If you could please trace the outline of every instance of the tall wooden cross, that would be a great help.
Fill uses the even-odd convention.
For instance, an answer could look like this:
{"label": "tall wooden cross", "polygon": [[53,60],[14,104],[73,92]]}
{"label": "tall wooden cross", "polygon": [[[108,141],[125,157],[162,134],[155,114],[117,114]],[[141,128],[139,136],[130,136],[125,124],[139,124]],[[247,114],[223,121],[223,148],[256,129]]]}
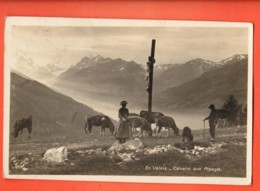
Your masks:
{"label": "tall wooden cross", "polygon": [[155,61],[154,57],[155,53],[155,45],[156,41],[154,38],[152,41],[151,51],[151,55],[148,58],[147,66],[148,70],[147,72],[148,72],[147,86],[148,96],[148,112],[151,113],[152,111],[152,98],[153,82],[153,70]]}

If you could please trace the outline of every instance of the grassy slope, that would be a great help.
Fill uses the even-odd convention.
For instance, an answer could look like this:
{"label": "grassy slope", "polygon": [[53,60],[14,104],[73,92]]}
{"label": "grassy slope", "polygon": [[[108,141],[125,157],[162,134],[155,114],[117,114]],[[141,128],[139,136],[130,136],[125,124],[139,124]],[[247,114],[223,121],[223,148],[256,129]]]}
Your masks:
{"label": "grassy slope", "polygon": [[[72,134],[76,132],[83,132],[84,120],[85,116],[89,115],[98,114],[93,109],[77,102],[70,98],[54,91],[40,83],[22,77],[17,74],[13,73],[11,75],[11,84],[12,88],[11,95],[11,106],[10,125],[10,129],[12,133],[14,123],[16,119],[31,114],[33,117],[33,129],[32,136],[41,136],[48,137],[54,134],[64,135],[68,135]],[[28,133],[25,131],[24,135]]]}

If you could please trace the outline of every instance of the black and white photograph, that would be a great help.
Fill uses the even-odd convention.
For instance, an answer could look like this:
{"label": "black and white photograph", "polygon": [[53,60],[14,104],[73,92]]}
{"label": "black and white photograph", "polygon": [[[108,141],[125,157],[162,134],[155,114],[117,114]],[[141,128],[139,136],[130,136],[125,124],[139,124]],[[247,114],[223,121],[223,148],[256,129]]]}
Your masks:
{"label": "black and white photograph", "polygon": [[4,177],[14,179],[34,179],[127,182],[134,182],[241,185],[250,185],[252,172],[252,133],[253,35],[253,27],[252,23],[227,22],[151,20],[97,19],[30,17],[7,17],[5,23],[4,94]]}

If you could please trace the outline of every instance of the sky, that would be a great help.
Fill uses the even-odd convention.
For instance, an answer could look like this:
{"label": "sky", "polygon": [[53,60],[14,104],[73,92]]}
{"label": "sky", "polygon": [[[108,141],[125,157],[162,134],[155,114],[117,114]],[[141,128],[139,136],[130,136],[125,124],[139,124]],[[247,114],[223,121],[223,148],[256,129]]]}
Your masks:
{"label": "sky", "polygon": [[236,27],[170,27],[95,27],[87,26],[83,27],[63,26],[18,26],[12,26],[11,35],[12,56],[15,64],[18,62],[20,57],[23,56],[34,63],[41,66],[48,64],[53,64],[62,68],[66,68],[78,62],[85,57],[100,55],[104,57],[117,58],[121,58],[128,61],[134,61],[140,64],[146,64],[151,48],[151,43],[152,39],[156,39],[156,45],[155,54],[156,64],[165,64],[184,63],[192,59],[201,58],[217,62],[236,54],[248,54],[248,29]]}

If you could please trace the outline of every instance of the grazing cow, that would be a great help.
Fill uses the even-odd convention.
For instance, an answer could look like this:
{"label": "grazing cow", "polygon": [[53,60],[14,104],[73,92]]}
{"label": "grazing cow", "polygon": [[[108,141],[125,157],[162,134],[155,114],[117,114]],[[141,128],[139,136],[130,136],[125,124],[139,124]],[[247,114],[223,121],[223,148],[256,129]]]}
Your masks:
{"label": "grazing cow", "polygon": [[169,131],[171,128],[174,132],[174,135],[179,135],[179,131],[178,127],[177,127],[175,122],[173,118],[168,116],[160,116],[156,122],[156,125],[158,129],[159,134],[160,133],[162,128],[163,127],[168,129],[168,134],[169,132]]}
{"label": "grazing cow", "polygon": [[236,112],[232,111],[229,111],[225,109],[216,109],[214,105],[212,103],[209,107],[210,110],[211,108],[211,112],[210,115],[206,118],[203,120],[209,120],[210,124],[215,126],[220,120],[223,121],[223,127],[225,127],[228,121],[234,124],[234,125],[238,125],[237,124]]}
{"label": "grazing cow", "polygon": [[129,113],[129,116],[140,116],[136,113]]}
{"label": "grazing cow", "polygon": [[223,122],[223,127],[226,127],[227,123],[230,122],[235,125],[237,126],[237,120],[235,116],[234,112],[229,111],[225,109],[215,109],[215,113],[216,123],[218,123],[218,120],[222,120]]}
{"label": "grazing cow", "polygon": [[20,119],[17,119],[14,125],[14,132],[13,134],[15,138],[17,138],[19,134],[19,131],[21,131],[21,135],[24,128],[27,128],[28,132],[28,138],[31,138],[32,126],[32,115],[27,116],[29,117],[24,117]]}
{"label": "grazing cow", "polygon": [[152,137],[152,130],[150,125],[146,119],[138,116],[129,116],[127,119],[128,127],[129,125],[130,129],[132,132],[135,131],[136,128],[140,128],[141,130],[141,134],[143,134],[143,131],[146,131],[150,137],[151,135]]}
{"label": "grazing cow", "polygon": [[88,133],[88,131],[91,135],[92,127],[93,126],[101,126],[100,135],[104,135],[105,133],[105,128],[109,128],[112,134],[114,133],[115,127],[111,120],[108,116],[104,115],[93,115],[95,116],[87,117],[86,116],[85,123],[85,133]]}
{"label": "grazing cow", "polygon": [[193,136],[190,128],[188,127],[184,127],[182,135],[183,137],[183,141],[184,143],[186,139],[187,142],[193,141]]}
{"label": "grazing cow", "polygon": [[140,114],[140,116],[144,118],[150,123],[156,123],[157,119],[162,116],[164,116],[164,114],[160,112],[151,112],[151,113],[150,115],[148,111],[141,111]]}

